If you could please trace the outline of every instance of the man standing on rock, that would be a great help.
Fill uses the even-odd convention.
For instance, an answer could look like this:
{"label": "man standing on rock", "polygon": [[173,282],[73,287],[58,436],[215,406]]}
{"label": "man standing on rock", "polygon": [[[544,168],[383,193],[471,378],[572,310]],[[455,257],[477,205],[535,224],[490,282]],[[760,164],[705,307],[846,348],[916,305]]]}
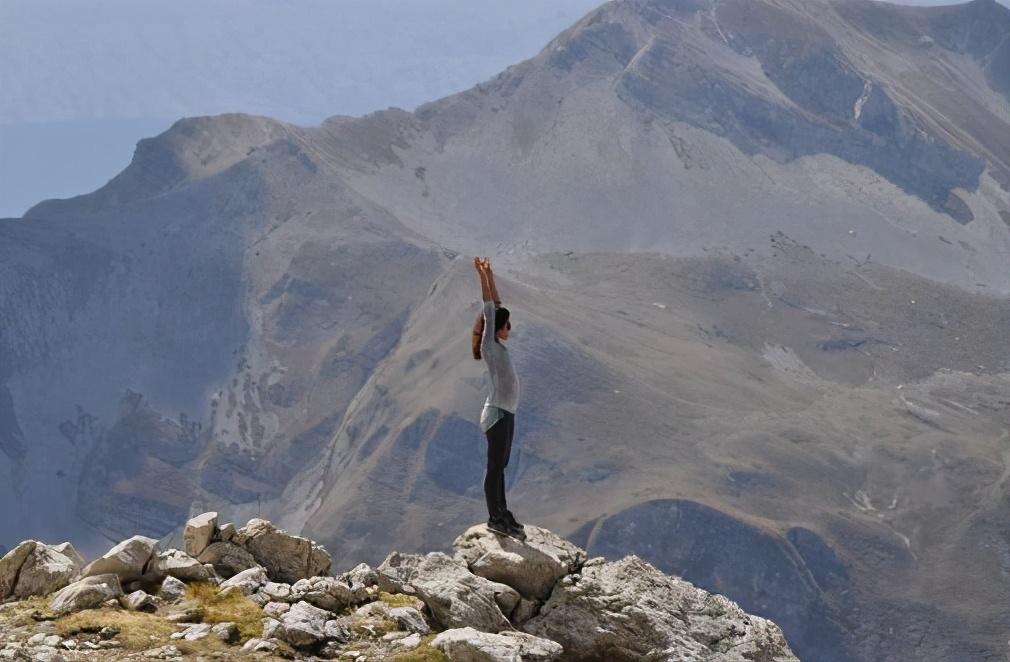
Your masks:
{"label": "man standing on rock", "polygon": [[501,307],[489,259],[474,257],[474,265],[480,278],[483,311],[475,326],[472,347],[474,359],[485,361],[490,376],[490,392],[483,407],[480,423],[488,442],[487,469],[484,484],[484,488],[489,517],[487,526],[492,531],[521,539],[525,538],[524,530],[507,508],[505,490],[504,472],[509,460],[514,431],[514,416],[519,394],[519,385],[505,344],[511,329],[509,310]]}

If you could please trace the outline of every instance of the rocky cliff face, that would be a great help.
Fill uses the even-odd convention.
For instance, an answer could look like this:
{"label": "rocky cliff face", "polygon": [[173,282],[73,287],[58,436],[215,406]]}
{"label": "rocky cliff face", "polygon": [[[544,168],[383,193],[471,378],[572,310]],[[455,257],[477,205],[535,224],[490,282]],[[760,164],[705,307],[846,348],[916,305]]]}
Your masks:
{"label": "rocky cliff face", "polygon": [[508,662],[568,660],[687,660],[791,662],[796,660],[775,624],[747,614],[726,598],[707,593],[632,556],[614,561],[587,557],[585,551],[544,529],[528,526],[526,541],[496,535],[483,525],[473,526],[455,540],[455,556],[437,552],[421,555],[391,553],[377,569],[363,563],[337,576],[330,575],[331,557],[320,545],[257,518],[238,530],[211,511],[190,520],[184,531],[185,550],[160,550],[156,540],[134,535],[88,564],[68,543],[56,546],[26,540],[0,560],[0,623],[5,633],[3,659],[57,662],[81,659],[332,659],[416,661],[425,660]]}
{"label": "rocky cliff face", "polygon": [[1003,604],[1007,403],[1010,399],[1005,337],[1010,246],[1009,118],[1001,67],[1007,12],[989,1],[929,10],[860,2],[623,1],[607,4],[565,32],[536,57],[469,91],[408,112],[395,110],[303,128],[242,114],[187,120],[140,145],[131,167],[92,195],[38,204],[24,219],[0,221],[0,473],[0,543],[69,537],[88,556],[131,534],[170,539],[186,515],[213,508],[238,521],[263,516],[320,541],[343,563],[379,563],[387,550],[444,550],[448,535],[481,517],[484,441],[475,423],[485,383],[466,346],[478,291],[464,255],[495,253],[502,293],[515,316],[512,346],[524,392],[510,474],[510,500],[519,516],[569,534],[592,554],[634,555],[779,623],[801,658],[870,661],[883,655],[982,661],[1003,650],[1005,610]]}

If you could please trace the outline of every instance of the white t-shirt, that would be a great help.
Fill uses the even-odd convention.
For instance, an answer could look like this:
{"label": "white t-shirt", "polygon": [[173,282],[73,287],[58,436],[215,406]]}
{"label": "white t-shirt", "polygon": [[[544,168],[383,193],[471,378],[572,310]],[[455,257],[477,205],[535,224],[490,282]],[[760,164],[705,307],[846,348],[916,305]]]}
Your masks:
{"label": "white t-shirt", "polygon": [[501,416],[500,409],[515,414],[519,396],[519,383],[512,365],[510,356],[504,344],[497,341],[495,337],[495,305],[493,301],[485,301],[483,305],[484,331],[481,340],[481,355],[488,369],[490,380],[490,391],[485,402],[480,421],[482,430],[486,432]]}

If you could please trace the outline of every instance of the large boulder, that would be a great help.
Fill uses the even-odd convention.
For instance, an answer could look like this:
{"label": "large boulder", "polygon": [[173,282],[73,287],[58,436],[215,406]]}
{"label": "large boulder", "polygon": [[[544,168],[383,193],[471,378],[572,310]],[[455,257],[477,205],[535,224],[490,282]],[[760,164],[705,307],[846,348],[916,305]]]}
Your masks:
{"label": "large boulder", "polygon": [[511,586],[528,599],[547,600],[554,585],[561,577],[577,571],[586,560],[587,555],[584,550],[545,529],[529,525],[525,526],[527,538],[523,541],[495,534],[487,529],[485,523],[472,527],[456,539],[453,545],[457,557],[466,562],[471,572],[490,580]]}
{"label": "large boulder", "polygon": [[110,599],[117,599],[123,595],[120,581],[118,575],[110,574],[88,576],[63,588],[54,595],[50,603],[51,609],[58,614],[65,614],[85,609],[95,608]]}
{"label": "large boulder", "polygon": [[380,586],[386,585],[399,592],[413,593],[423,601],[442,628],[460,628],[470,626],[483,631],[494,632],[511,628],[507,616],[519,601],[520,595],[509,586],[493,582],[470,572],[464,562],[439,552],[423,555],[391,553],[379,568]]}
{"label": "large boulder", "polygon": [[143,578],[148,570],[148,564],[159,554],[159,546],[157,540],[143,536],[134,536],[116,545],[102,556],[86,566],[81,573],[83,577],[88,577],[109,574],[114,574],[118,576],[121,584]]}
{"label": "large boulder", "polygon": [[68,585],[79,573],[80,567],[75,560],[59,552],[53,547],[38,542],[26,558],[21,567],[16,585],[12,594],[16,598],[20,599],[31,596],[43,596],[48,595]]}
{"label": "large boulder", "polygon": [[566,659],[595,659],[628,662],[645,659],[693,662],[744,662],[751,659],[769,662],[797,662],[778,627],[765,619],[749,615],[725,597],[708,593],[679,578],[669,577],[638,557],[630,556],[616,562],[595,558],[585,563],[580,573],[567,576],[560,581],[538,615],[523,627],[528,633],[556,641],[563,645]]}
{"label": "large boulder", "polygon": [[6,599],[13,593],[21,567],[29,555],[34,549],[35,545],[40,544],[30,539],[21,543],[0,558],[0,600]]}
{"label": "large boulder", "polygon": [[[10,597],[21,599],[31,596],[45,596],[66,586],[80,572],[80,566],[77,560],[58,551],[59,548],[73,550],[69,543],[64,543],[60,548],[32,540],[21,543],[0,560],[0,600]],[[79,557],[74,549],[73,554]]]}
{"label": "large boulder", "polygon": [[470,627],[446,630],[435,637],[430,645],[446,654],[452,662],[548,662],[559,659],[563,652],[563,647],[556,642],[519,632],[504,632],[497,634],[482,632]]}
{"label": "large boulder", "polygon": [[195,558],[186,553],[176,549],[170,549],[158,554],[152,561],[149,567],[149,573],[161,577],[170,576],[185,582],[207,581],[211,578],[211,574],[207,567]]}
{"label": "large boulder", "polygon": [[198,562],[211,564],[222,577],[229,578],[246,570],[260,567],[251,553],[242,547],[231,542],[214,542],[204,549],[198,557]]}
{"label": "large boulder", "polygon": [[302,579],[329,574],[331,563],[330,556],[323,547],[306,538],[288,533],[277,528],[268,521],[260,519],[252,519],[232,536],[231,542],[241,546],[250,553],[257,563],[265,568],[272,581],[292,584]]}
{"label": "large boulder", "polygon": [[304,602],[298,602],[276,619],[267,619],[263,633],[265,638],[277,638],[297,648],[307,648],[320,644],[336,632],[327,627],[327,622],[333,619],[333,614]]}
{"label": "large boulder", "polygon": [[185,553],[194,558],[199,556],[211,542],[217,528],[218,512],[207,512],[190,519],[186,524],[183,535]]}

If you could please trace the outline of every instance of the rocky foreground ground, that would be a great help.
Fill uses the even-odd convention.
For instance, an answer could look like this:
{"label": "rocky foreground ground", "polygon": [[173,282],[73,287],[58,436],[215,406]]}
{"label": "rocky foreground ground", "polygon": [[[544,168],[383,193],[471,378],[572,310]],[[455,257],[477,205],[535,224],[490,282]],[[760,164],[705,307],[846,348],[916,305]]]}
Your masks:
{"label": "rocky foreground ground", "polygon": [[56,546],[27,540],[0,559],[0,660],[42,661],[164,659],[353,660],[512,662],[562,660],[640,660],[784,662],[796,660],[775,623],[744,613],[735,603],[665,574],[633,555],[614,561],[587,558],[585,551],[544,529],[528,525],[526,542],[491,534],[484,525],[473,526],[453,542],[454,555],[436,552],[423,555],[392,552],[378,568],[362,564],[334,577],[328,552],[311,540],[287,533],[257,518],[241,528],[219,523],[217,513],[205,513],[186,523],[183,550],[161,550],[158,541],[138,535],[120,543],[88,564],[68,542]]}

